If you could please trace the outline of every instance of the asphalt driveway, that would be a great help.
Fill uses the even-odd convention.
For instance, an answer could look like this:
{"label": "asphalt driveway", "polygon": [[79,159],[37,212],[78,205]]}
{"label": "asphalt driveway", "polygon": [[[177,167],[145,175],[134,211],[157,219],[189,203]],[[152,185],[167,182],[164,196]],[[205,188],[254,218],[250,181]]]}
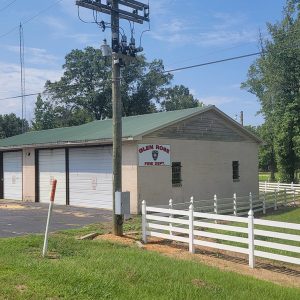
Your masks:
{"label": "asphalt driveway", "polygon": [[[25,203],[17,201],[0,200],[0,237],[12,237],[25,235],[33,233],[44,233],[45,229],[48,211],[48,204],[36,203]],[[50,228],[51,232],[64,229],[78,228],[88,224],[104,222],[111,220],[111,211],[91,208],[81,208],[68,206],[54,205]]]}

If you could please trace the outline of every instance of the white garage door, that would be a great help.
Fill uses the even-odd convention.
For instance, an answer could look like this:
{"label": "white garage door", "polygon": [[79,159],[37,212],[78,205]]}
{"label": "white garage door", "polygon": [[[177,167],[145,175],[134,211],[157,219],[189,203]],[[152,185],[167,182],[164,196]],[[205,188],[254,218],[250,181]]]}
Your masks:
{"label": "white garage door", "polygon": [[4,182],[4,198],[7,199],[18,200],[22,200],[22,153],[21,151],[19,152],[7,152],[3,154],[3,162]]}
{"label": "white garage door", "polygon": [[103,147],[101,148],[78,148],[69,150],[69,171],[70,193],[70,205],[88,207],[112,209],[112,147]]}
{"label": "white garage door", "polygon": [[57,185],[55,197],[55,204],[66,204],[66,177],[65,154],[65,149],[55,149],[53,150],[40,150],[39,153],[39,194],[40,202],[45,203],[49,203],[52,184],[53,179],[57,179]]}

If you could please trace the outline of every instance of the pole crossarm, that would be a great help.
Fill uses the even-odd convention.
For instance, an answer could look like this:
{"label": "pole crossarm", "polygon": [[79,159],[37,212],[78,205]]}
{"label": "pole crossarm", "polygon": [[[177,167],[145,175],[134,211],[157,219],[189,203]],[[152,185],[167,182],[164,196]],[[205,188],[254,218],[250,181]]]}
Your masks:
{"label": "pole crossarm", "polygon": [[[108,3],[106,4],[102,4],[101,1],[91,0],[77,0],[76,5],[96,11],[111,15],[113,10],[119,14],[119,18],[121,19],[125,19],[130,21],[138,23],[143,24],[143,22],[149,22],[149,9],[148,5],[135,1],[131,1],[127,0],[119,1],[120,4],[127,7],[134,8],[134,11],[132,12],[117,8],[113,9],[111,5],[110,6],[111,0],[106,2]],[[143,16],[138,14],[139,9],[144,11],[144,15]]]}

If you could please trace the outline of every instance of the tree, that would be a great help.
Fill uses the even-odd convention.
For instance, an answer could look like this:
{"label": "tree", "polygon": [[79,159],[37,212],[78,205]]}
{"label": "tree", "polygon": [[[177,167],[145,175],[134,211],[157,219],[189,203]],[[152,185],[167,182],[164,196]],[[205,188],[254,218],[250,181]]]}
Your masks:
{"label": "tree", "polygon": [[74,126],[83,124],[93,120],[86,112],[84,109],[75,108],[71,109],[62,106],[55,106],[49,101],[44,101],[40,95],[38,95],[35,105],[34,113],[35,117],[32,123],[33,130],[42,130],[60,127]]}
{"label": "tree", "polygon": [[[0,138],[5,138],[20,134],[22,133],[22,119],[16,116],[16,115],[12,113],[10,114],[0,115]],[[29,129],[29,125],[27,121],[23,119],[23,125],[26,132]]]}
{"label": "tree", "polygon": [[259,169],[262,171],[270,171],[270,177],[271,181],[275,181],[275,173],[277,169],[277,166],[274,145],[274,137],[272,134],[272,130],[269,128],[267,123],[263,123],[265,124],[255,127],[250,125],[244,127],[254,134],[255,134],[259,137],[264,141],[264,144],[260,147],[259,152]]}
{"label": "tree", "polygon": [[249,69],[247,81],[242,84],[242,87],[257,96],[261,104],[261,112],[265,117],[268,134],[272,136],[275,154],[281,179],[290,182],[295,180],[294,176],[296,170],[299,165],[300,156],[299,145],[300,140],[299,136],[300,120],[300,48],[296,46],[300,40],[299,32],[300,30],[300,0],[287,0],[282,21],[272,24],[266,24],[271,38],[262,40],[262,47],[263,53]]}
{"label": "tree", "polygon": [[[83,50],[73,50],[67,55],[65,64],[63,65],[64,73],[60,80],[55,82],[47,81],[45,85],[44,100],[38,99],[36,106],[35,124],[40,124],[42,128],[77,125],[75,123],[84,123],[93,120],[101,120],[112,116],[111,97],[111,60],[102,56],[101,50],[88,47]],[[156,103],[159,103],[162,96],[166,88],[170,83],[172,75],[164,73],[164,67],[161,60],[155,60],[150,63],[146,61],[144,56],[140,56],[135,59],[133,64],[129,65],[122,69],[122,74],[121,89],[124,115],[132,115],[149,113],[156,110]],[[36,129],[41,127],[35,125]]]}
{"label": "tree", "polygon": [[176,86],[167,89],[166,91],[164,100],[161,103],[163,110],[169,111],[190,108],[199,106],[203,106],[203,103],[201,102],[193,96],[190,92],[188,88],[182,85],[174,85]]}

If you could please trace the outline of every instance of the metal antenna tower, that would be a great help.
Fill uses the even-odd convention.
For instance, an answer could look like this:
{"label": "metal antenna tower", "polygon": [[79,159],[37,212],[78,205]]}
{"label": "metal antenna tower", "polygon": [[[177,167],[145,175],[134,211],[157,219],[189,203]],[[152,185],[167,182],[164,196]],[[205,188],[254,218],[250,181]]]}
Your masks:
{"label": "metal antenna tower", "polygon": [[24,51],[24,36],[23,27],[21,23],[20,22],[19,31],[19,40],[20,60],[20,86],[21,90],[22,106],[22,114],[21,112],[22,118],[22,133],[26,132],[25,131],[25,128],[24,119],[26,119],[26,112],[25,93],[25,70]]}

